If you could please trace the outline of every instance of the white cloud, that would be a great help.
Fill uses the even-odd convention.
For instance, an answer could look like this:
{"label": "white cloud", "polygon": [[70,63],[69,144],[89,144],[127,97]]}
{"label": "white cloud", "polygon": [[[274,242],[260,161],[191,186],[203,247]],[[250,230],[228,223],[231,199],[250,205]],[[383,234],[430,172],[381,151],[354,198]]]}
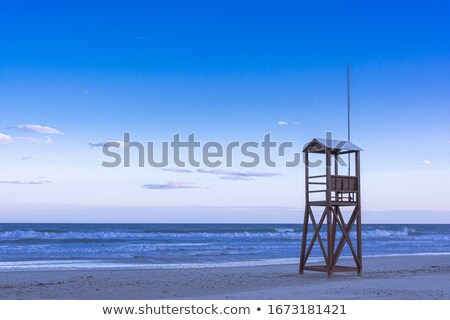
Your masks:
{"label": "white cloud", "polygon": [[250,171],[245,172],[233,171],[217,169],[207,169],[199,168],[201,169],[197,169],[197,172],[210,174],[221,175],[220,179],[229,180],[253,180],[253,178],[260,177],[274,177],[282,175],[278,173],[264,172],[248,172]]}
{"label": "white cloud", "polygon": [[53,143],[53,142],[52,138],[47,136],[45,140],[41,139],[40,142],[43,143]]}
{"label": "white cloud", "polygon": [[14,142],[24,142],[37,143],[41,143],[46,144],[53,143],[53,140],[49,137],[44,138],[46,139],[41,139],[33,137],[15,137],[13,138]]}
{"label": "white cloud", "polygon": [[30,156],[26,156],[21,158],[21,160],[36,160],[37,158],[37,156],[32,155]]}
{"label": "white cloud", "polygon": [[14,140],[11,136],[6,134],[0,133],[0,144],[10,144],[14,142]]}
{"label": "white cloud", "polygon": [[48,184],[52,182],[46,180],[38,181],[26,181],[8,180],[2,180],[4,181],[0,181],[0,185],[4,184],[15,185],[39,185]]}
{"label": "white cloud", "polygon": [[87,144],[92,148],[103,148],[104,145],[107,144],[112,147],[123,148],[128,145],[124,141],[114,140],[108,140],[110,141],[96,142],[91,142]]}
{"label": "white cloud", "polygon": [[421,163],[419,164],[424,165],[431,165],[431,161],[426,159],[423,160],[419,162]]}
{"label": "white cloud", "polygon": [[40,143],[47,144],[51,143],[54,141],[49,137],[45,137],[47,138],[43,139],[32,137],[13,137],[9,135],[1,133],[0,134],[0,144],[10,144],[18,142]]}
{"label": "white cloud", "polygon": [[163,168],[160,170],[166,171],[180,173],[192,173],[193,171],[188,169],[180,168]]}
{"label": "white cloud", "polygon": [[278,121],[278,125],[282,125],[280,126],[284,125],[288,125],[288,122],[284,121]]}
{"label": "white cloud", "polygon": [[17,125],[17,128],[26,131],[30,131],[38,133],[47,134],[64,134],[60,130],[47,126],[32,124],[23,124],[21,125]]}
{"label": "white cloud", "polygon": [[142,186],[143,188],[151,190],[161,190],[180,189],[193,189],[200,188],[200,187],[196,185],[183,182],[175,182],[171,181],[164,184],[146,184]]}
{"label": "white cloud", "polygon": [[40,141],[40,139],[33,137],[15,137],[13,138],[14,142],[24,142],[39,143]]}

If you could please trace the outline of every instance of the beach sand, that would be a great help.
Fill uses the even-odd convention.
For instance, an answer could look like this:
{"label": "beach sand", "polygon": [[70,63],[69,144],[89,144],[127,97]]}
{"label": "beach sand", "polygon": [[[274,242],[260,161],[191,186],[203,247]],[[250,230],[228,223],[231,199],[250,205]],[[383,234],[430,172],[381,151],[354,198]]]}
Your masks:
{"label": "beach sand", "polygon": [[298,275],[298,265],[280,265],[248,267],[150,270],[98,270],[76,271],[36,271],[0,272],[0,299],[295,299],[450,299],[450,254],[433,256],[373,257],[364,259],[364,271],[362,276],[358,276],[354,273],[337,273],[330,280],[325,273],[307,272],[303,276]]}

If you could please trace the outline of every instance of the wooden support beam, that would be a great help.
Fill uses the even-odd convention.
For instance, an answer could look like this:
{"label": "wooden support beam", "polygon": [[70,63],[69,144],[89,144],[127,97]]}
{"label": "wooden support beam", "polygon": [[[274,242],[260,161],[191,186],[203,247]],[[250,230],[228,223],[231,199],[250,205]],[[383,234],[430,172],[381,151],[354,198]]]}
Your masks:
{"label": "wooden support beam", "polygon": [[348,230],[341,212],[338,206],[337,205],[334,209],[334,213],[342,233],[342,236],[349,247],[353,256],[355,262],[358,267],[361,265],[360,261],[359,257],[358,257],[353,245],[349,234],[352,228],[353,227],[348,228]]}
{"label": "wooden support beam", "polygon": [[360,171],[360,153],[359,151],[355,153],[355,173],[357,177],[357,187],[358,191],[356,199],[357,203],[357,211],[358,211],[356,219],[357,231],[357,254],[359,258],[360,262],[360,264],[358,270],[358,274],[361,275],[362,273],[362,231],[361,208],[361,198]]}
{"label": "wooden support beam", "polygon": [[314,230],[314,235],[313,239],[310,244],[310,246],[308,249],[308,258],[314,244],[315,239],[317,239],[321,248],[324,259],[328,264],[329,260],[329,257],[326,250],[321,237],[320,232],[322,226],[324,221],[325,217],[328,217],[328,213],[327,209],[325,209],[322,215],[319,225],[317,225],[313,212],[310,209],[309,214]]}
{"label": "wooden support beam", "polygon": [[304,274],[304,267],[306,263],[307,258],[306,253],[306,246],[308,230],[309,220],[309,212],[311,209],[309,203],[309,156],[308,152],[304,152],[305,170],[305,208],[303,226],[301,252],[299,272],[300,274]]}
{"label": "wooden support beam", "polygon": [[[337,262],[338,259],[344,247],[345,243],[345,237],[342,237],[337,247],[333,260]],[[349,233],[356,219],[357,209],[357,207],[356,206],[349,220],[345,229],[347,233]]]}
{"label": "wooden support beam", "polygon": [[[317,234],[315,228],[314,230],[314,234],[309,245],[305,255],[305,263],[307,260],[311,252],[315,242],[318,236],[320,236],[320,234]],[[322,214],[322,216],[319,222],[318,226],[319,232],[324,222],[324,220],[326,216],[326,214]],[[312,215],[312,209],[310,206],[309,209]]]}
{"label": "wooden support beam", "polygon": [[326,150],[326,180],[327,184],[326,193],[326,200],[327,204],[326,208],[327,222],[327,262],[328,276],[331,277],[332,275],[332,267],[334,262],[333,259],[333,253],[334,249],[331,237],[332,233],[332,228],[331,195],[331,157],[330,150],[328,147]]}
{"label": "wooden support beam", "polygon": [[[352,272],[357,271],[357,268],[356,267],[346,266],[335,266],[333,270],[333,272]],[[304,270],[310,271],[327,272],[328,272],[327,267],[326,265],[322,266],[316,265],[318,266],[312,265],[310,266],[305,266]]]}
{"label": "wooden support beam", "polygon": [[308,232],[309,217],[309,213],[310,208],[308,204],[306,204],[305,207],[305,211],[303,225],[302,239],[301,250],[300,264],[299,271],[300,274],[303,274],[304,270],[304,267],[306,263],[307,258],[306,253],[307,236]]}

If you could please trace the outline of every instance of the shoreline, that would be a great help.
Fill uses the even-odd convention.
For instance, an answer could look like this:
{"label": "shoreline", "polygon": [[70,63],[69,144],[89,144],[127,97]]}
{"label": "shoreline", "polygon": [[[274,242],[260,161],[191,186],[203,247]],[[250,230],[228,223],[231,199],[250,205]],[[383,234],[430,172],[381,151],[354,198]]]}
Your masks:
{"label": "shoreline", "polygon": [[[113,299],[237,299],[330,299],[450,299],[450,255],[417,255],[415,256],[367,257],[364,260],[363,276],[358,276],[354,273],[336,273],[330,280],[325,273],[307,272],[302,276],[298,275],[298,264],[269,265],[249,267],[225,267],[190,269],[156,269],[108,270],[41,271],[8,271],[0,272],[0,300],[29,299]],[[350,259],[342,259],[342,263],[351,263]]]}
{"label": "shoreline", "polygon": [[[248,267],[287,265],[296,265],[300,262],[298,258],[275,258],[273,259],[238,261],[201,263],[160,264],[130,263],[119,262],[110,262],[98,261],[97,265],[95,260],[40,260],[10,261],[0,262],[0,274],[6,272],[37,272],[84,271],[122,271],[145,270],[168,270],[191,269],[225,268]],[[383,254],[368,256],[364,256],[363,259],[401,257],[450,256],[450,252],[432,252],[428,253]],[[309,264],[320,263],[324,259],[320,257],[310,257],[308,260]],[[340,261],[352,260],[352,256],[341,256]]]}

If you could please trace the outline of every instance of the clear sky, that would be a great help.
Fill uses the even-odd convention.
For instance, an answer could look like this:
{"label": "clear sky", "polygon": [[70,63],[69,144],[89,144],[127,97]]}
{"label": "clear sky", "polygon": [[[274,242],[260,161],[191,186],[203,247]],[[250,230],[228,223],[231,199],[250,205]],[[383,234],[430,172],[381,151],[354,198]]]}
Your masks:
{"label": "clear sky", "polygon": [[[183,172],[146,167],[104,168],[100,165],[106,158],[97,144],[112,140],[122,140],[124,131],[141,143],[168,141],[178,132],[183,140],[192,132],[200,142],[261,141],[269,131],[275,141],[293,141],[298,150],[307,141],[331,131],[335,139],[346,139],[346,64],[351,63],[352,97],[352,141],[362,147],[363,207],[367,214],[366,222],[421,222],[425,221],[450,223],[449,193],[450,180],[450,4],[445,1],[247,1],[128,1],[2,1],[0,5],[0,222],[55,221],[88,222],[92,221],[169,222],[300,222],[304,203],[304,167],[287,168],[282,165],[272,168],[263,164],[251,169],[219,167],[220,171],[207,173],[189,167]],[[400,211],[418,211],[407,215]]]}

